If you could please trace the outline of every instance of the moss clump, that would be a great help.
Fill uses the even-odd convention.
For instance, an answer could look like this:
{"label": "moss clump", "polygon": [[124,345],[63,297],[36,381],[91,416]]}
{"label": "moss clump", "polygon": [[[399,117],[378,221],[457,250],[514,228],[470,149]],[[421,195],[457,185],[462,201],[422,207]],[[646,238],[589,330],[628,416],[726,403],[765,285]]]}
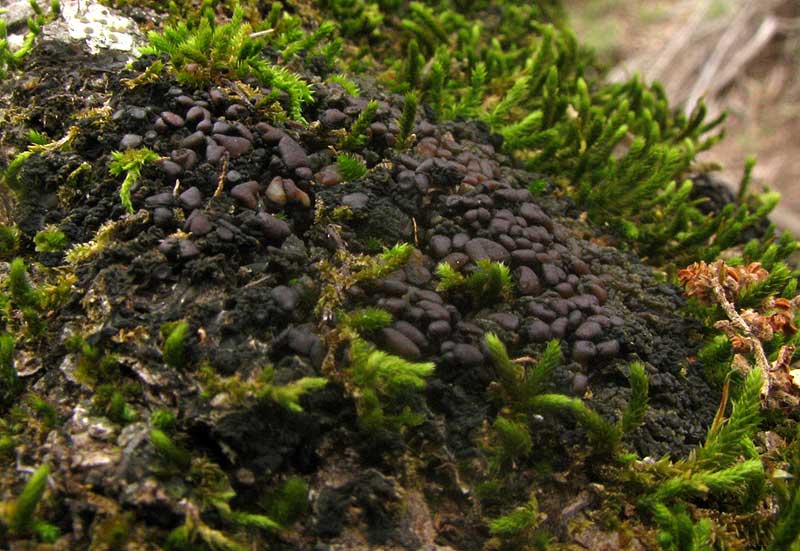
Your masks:
{"label": "moss clump", "polygon": [[37,252],[60,252],[68,246],[69,242],[65,234],[56,226],[50,225],[37,233],[34,238],[35,247]]}
{"label": "moss clump", "polygon": [[112,152],[112,160],[109,164],[109,169],[112,175],[118,176],[124,173],[125,178],[120,188],[120,201],[128,213],[132,214],[134,210],[131,200],[131,190],[134,184],[140,179],[142,170],[146,165],[157,161],[160,157],[153,151],[148,148],[145,147],[137,149],[129,149],[122,152]]}
{"label": "moss clump", "polygon": [[187,354],[186,338],[189,331],[189,324],[184,321],[180,321],[167,324],[162,328],[162,334],[166,335],[164,342],[162,354],[165,362],[168,366],[174,369],[183,369],[188,361]]}

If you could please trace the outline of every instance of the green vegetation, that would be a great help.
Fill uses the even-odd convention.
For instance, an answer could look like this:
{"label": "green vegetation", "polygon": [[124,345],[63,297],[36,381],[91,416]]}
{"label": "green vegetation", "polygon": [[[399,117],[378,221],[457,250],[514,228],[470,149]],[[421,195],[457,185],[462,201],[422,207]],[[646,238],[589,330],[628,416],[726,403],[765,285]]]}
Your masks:
{"label": "green vegetation", "polygon": [[350,182],[361,178],[366,175],[367,171],[366,165],[362,159],[352,154],[343,153],[338,155],[336,161],[339,172],[345,182]]}
{"label": "green vegetation", "polygon": [[50,13],[46,14],[35,0],[29,0],[30,5],[34,12],[34,16],[27,19],[28,31],[24,37],[22,45],[15,51],[11,51],[8,41],[6,22],[0,19],[0,79],[5,79],[9,71],[17,69],[21,66],[24,60],[34,47],[36,38],[41,32],[42,26],[54,20],[60,13],[60,0],[50,0]]}
{"label": "green vegetation", "polygon": [[69,242],[64,233],[56,226],[51,225],[38,232],[34,238],[35,247],[37,252],[60,252],[68,246]]}
{"label": "green vegetation", "polygon": [[476,262],[477,268],[466,277],[445,261],[436,266],[436,275],[441,279],[436,290],[442,292],[458,292],[462,290],[477,304],[491,304],[501,300],[510,299],[513,295],[513,281],[508,266],[504,263],[483,259]]}
{"label": "green vegetation", "polygon": [[43,465],[35,471],[24,487],[17,499],[13,501],[0,503],[0,537],[5,530],[13,538],[23,537],[34,533],[42,542],[51,543],[58,539],[59,529],[43,521],[37,520],[35,516],[39,504],[47,487],[47,481],[50,471],[48,465]]}
{"label": "green vegetation", "polygon": [[[196,26],[183,21],[165,28],[162,34],[154,31],[149,34],[150,45],[142,50],[143,54],[162,55],[166,57],[179,82],[196,85],[200,85],[225,79],[245,79],[252,76],[263,86],[273,88],[273,100],[278,89],[288,94],[288,112],[293,119],[303,121],[302,109],[304,104],[313,99],[311,88],[300,76],[286,68],[272,63],[264,56],[263,51],[267,45],[281,49],[286,61],[301,51],[313,49],[333,32],[334,26],[325,22],[313,33],[306,35],[299,31],[299,21],[295,18],[276,18],[272,23],[278,27],[269,27],[270,21],[260,21],[255,26],[245,19],[244,10],[237,5],[230,22],[218,25],[211,9],[205,12]],[[265,40],[263,36],[269,36],[269,41]]]}
{"label": "green vegetation", "polygon": [[412,409],[414,395],[425,387],[425,378],[433,373],[436,366],[432,363],[415,363],[376,349],[364,340],[355,337],[350,344],[351,363],[347,371],[348,383],[358,390],[355,394],[360,426],[368,432],[386,428],[397,430],[420,423],[423,418]]}
{"label": "green vegetation", "polygon": [[342,149],[356,149],[362,146],[366,140],[366,131],[374,118],[379,105],[377,101],[371,100],[367,105],[363,111],[359,115],[351,127],[349,132],[341,144]]}
{"label": "green vegetation", "polygon": [[129,149],[122,152],[116,151],[112,153],[112,159],[109,165],[109,169],[112,175],[117,176],[125,173],[125,178],[120,188],[119,192],[121,203],[129,214],[133,214],[134,210],[131,200],[131,190],[134,184],[140,179],[142,169],[148,164],[153,163],[160,158],[158,154],[148,148],[144,147],[139,149]]}
{"label": "green vegetation", "polygon": [[178,322],[168,323],[162,328],[162,332],[165,336],[162,355],[166,364],[173,369],[181,369],[186,367],[187,360],[186,339],[189,329],[189,324],[183,320]]}

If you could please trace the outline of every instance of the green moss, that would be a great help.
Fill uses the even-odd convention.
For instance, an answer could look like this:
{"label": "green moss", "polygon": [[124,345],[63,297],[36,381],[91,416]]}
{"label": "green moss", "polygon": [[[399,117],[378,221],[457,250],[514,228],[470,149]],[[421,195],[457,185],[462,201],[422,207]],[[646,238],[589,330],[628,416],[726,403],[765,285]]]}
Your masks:
{"label": "green moss", "polygon": [[187,353],[186,339],[189,331],[189,324],[184,321],[178,321],[167,325],[162,331],[167,335],[164,341],[162,354],[165,362],[168,366],[174,369],[184,369],[188,360]]}
{"label": "green moss", "polygon": [[129,149],[122,152],[116,151],[111,153],[112,159],[109,165],[109,169],[112,175],[117,176],[125,173],[125,178],[120,188],[119,194],[121,202],[129,214],[133,214],[134,210],[131,200],[131,190],[134,184],[140,179],[142,170],[146,165],[157,161],[160,157],[153,151],[148,148],[145,147],[137,149]]}
{"label": "green moss", "polygon": [[268,516],[284,527],[288,527],[300,519],[306,512],[308,508],[308,500],[309,486],[307,482],[299,477],[289,477],[277,490],[266,495],[262,500],[262,505]]}
{"label": "green moss", "polygon": [[366,165],[362,159],[352,154],[343,153],[338,155],[336,160],[338,170],[345,182],[349,182],[360,179],[366,175],[367,171]]}
{"label": "green moss", "polygon": [[341,144],[342,149],[357,149],[365,144],[366,138],[366,133],[367,129],[373,120],[377,111],[379,105],[377,101],[371,100],[358,117],[351,127],[349,132]]}
{"label": "green moss", "polygon": [[0,257],[10,257],[17,253],[19,246],[19,229],[14,225],[9,226],[7,225],[0,225]]}
{"label": "green moss", "polygon": [[37,233],[34,238],[35,247],[37,252],[57,252],[61,251],[67,247],[69,242],[64,233],[55,225],[50,225]]}
{"label": "green moss", "polygon": [[9,508],[10,510],[4,520],[13,535],[18,536],[22,536],[30,534],[36,524],[35,513],[47,487],[47,481],[50,471],[48,465],[43,465],[35,471],[24,487],[21,493]]}

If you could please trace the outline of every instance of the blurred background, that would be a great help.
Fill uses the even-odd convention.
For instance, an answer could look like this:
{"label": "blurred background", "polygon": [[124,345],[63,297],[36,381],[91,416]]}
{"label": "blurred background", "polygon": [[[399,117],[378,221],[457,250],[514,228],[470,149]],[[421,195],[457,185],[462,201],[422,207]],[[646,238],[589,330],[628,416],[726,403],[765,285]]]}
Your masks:
{"label": "blurred background", "polygon": [[593,47],[611,70],[608,78],[619,81],[638,73],[648,81],[661,80],[673,104],[689,111],[703,96],[712,117],[722,109],[728,112],[726,139],[702,157],[702,162],[719,162],[724,167],[717,175],[734,186],[739,182],[746,156],[755,155],[758,161],[754,172],[755,184],[765,184],[781,193],[784,198],[772,218],[778,225],[800,236],[800,0],[564,0],[574,28],[582,42]]}

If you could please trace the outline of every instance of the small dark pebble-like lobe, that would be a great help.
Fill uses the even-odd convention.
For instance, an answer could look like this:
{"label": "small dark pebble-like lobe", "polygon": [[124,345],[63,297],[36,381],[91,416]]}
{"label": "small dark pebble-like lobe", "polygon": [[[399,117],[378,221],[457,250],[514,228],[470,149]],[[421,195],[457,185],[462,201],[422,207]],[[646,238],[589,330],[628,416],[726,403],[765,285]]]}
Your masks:
{"label": "small dark pebble-like lobe", "polygon": [[173,179],[177,178],[183,174],[183,167],[177,163],[170,160],[161,160],[161,166],[165,173],[168,178]]}
{"label": "small dark pebble-like lobe", "polygon": [[511,226],[510,221],[495,217],[489,224],[488,230],[490,234],[494,236],[498,236],[502,234],[506,234],[509,230]]}
{"label": "small dark pebble-like lobe", "polygon": [[526,335],[530,341],[537,343],[547,342],[552,336],[550,326],[546,323],[540,320],[534,320],[525,327]]}
{"label": "small dark pebble-like lobe", "polygon": [[338,128],[344,125],[347,119],[347,115],[338,109],[332,108],[324,111],[320,116],[320,120],[323,125],[329,128]]}
{"label": "small dark pebble-like lobe", "polygon": [[219,162],[227,150],[222,146],[214,144],[209,144],[206,148],[206,158],[210,163],[215,164]]}
{"label": "small dark pebble-like lobe", "polygon": [[403,190],[406,191],[410,190],[416,186],[415,177],[415,173],[410,170],[403,170],[397,175],[396,180],[398,187]]}
{"label": "small dark pebble-like lobe", "polygon": [[417,135],[423,137],[430,137],[434,135],[437,127],[424,119],[414,130]]}
{"label": "small dark pebble-like lobe", "polygon": [[233,128],[231,124],[223,120],[219,120],[213,123],[213,133],[218,134],[233,134]]}
{"label": "small dark pebble-like lobe", "polygon": [[511,252],[511,257],[514,265],[529,266],[538,266],[539,264],[535,251],[528,249],[518,249]]}
{"label": "small dark pebble-like lobe", "polygon": [[261,211],[257,216],[264,231],[265,237],[270,240],[281,242],[287,238],[291,233],[291,229],[288,223],[265,212]]}
{"label": "small dark pebble-like lobe", "polygon": [[123,150],[126,149],[134,149],[139,147],[143,144],[143,139],[141,135],[135,134],[125,134],[121,140],[120,139],[119,148]]}
{"label": "small dark pebble-like lobe", "polygon": [[194,150],[182,148],[181,149],[173,150],[170,156],[171,160],[179,164],[185,170],[189,170],[194,167],[197,162],[197,155]]}
{"label": "small dark pebble-like lobe", "polygon": [[569,298],[574,296],[575,291],[573,287],[569,282],[563,282],[556,285],[555,289],[559,294],[563,298]]}
{"label": "small dark pebble-like lobe", "polygon": [[278,151],[284,163],[289,170],[294,170],[297,168],[304,166],[308,166],[308,159],[305,150],[295,140],[285,135],[278,144]]}
{"label": "small dark pebble-like lobe", "polygon": [[213,129],[213,124],[210,119],[203,119],[198,123],[195,130],[201,132],[205,135],[210,134]]}
{"label": "small dark pebble-like lobe", "polygon": [[153,126],[154,130],[160,134],[165,134],[169,127],[165,121],[160,116],[154,121]]}
{"label": "small dark pebble-like lobe", "polygon": [[173,212],[171,209],[163,207],[157,207],[153,213],[153,223],[158,227],[163,229],[167,229],[172,227],[174,223],[174,217]]}
{"label": "small dark pebble-like lobe", "polygon": [[179,202],[182,207],[188,210],[193,210],[199,208],[202,204],[202,194],[197,187],[193,186],[181,193],[179,197]]}
{"label": "small dark pebble-like lobe", "polygon": [[179,143],[180,148],[195,150],[199,150],[206,145],[206,137],[201,131],[197,131],[182,139]]}
{"label": "small dark pebble-like lobe", "polygon": [[586,392],[588,388],[589,381],[587,376],[583,374],[579,373],[573,376],[572,383],[572,391],[575,395],[579,396],[583,396]]}
{"label": "small dark pebble-like lobe", "polygon": [[551,286],[555,286],[564,279],[566,275],[562,269],[552,264],[544,264],[542,267],[542,275],[546,283]]}
{"label": "small dark pebble-like lobe", "polygon": [[595,314],[588,317],[587,320],[596,323],[600,325],[603,330],[607,329],[611,326],[611,322],[609,318],[604,315]]}
{"label": "small dark pebble-like lobe", "polygon": [[209,93],[209,98],[212,104],[219,106],[223,104],[227,99],[227,95],[223,92],[217,89],[212,89]]}
{"label": "small dark pebble-like lobe", "polygon": [[526,266],[521,266],[514,271],[517,279],[517,283],[520,293],[524,296],[534,296],[540,294],[542,290],[538,277],[534,271]]}
{"label": "small dark pebble-like lobe", "polygon": [[444,258],[450,252],[452,245],[452,241],[448,236],[440,235],[435,235],[430,239],[429,248],[432,255],[437,259]]}
{"label": "small dark pebble-like lobe", "polygon": [[322,170],[315,174],[314,178],[317,183],[324,186],[334,186],[342,182],[342,178],[338,171],[333,167],[329,167],[322,168]]}
{"label": "small dark pebble-like lobe", "polygon": [[294,203],[298,203],[306,207],[310,207],[310,197],[294,183],[294,181],[290,179],[283,179],[282,184],[288,201]]}
{"label": "small dark pebble-like lobe", "polygon": [[576,329],[574,334],[576,338],[584,340],[592,340],[602,335],[602,327],[597,323],[593,321],[585,321]]}
{"label": "small dark pebble-like lobe", "polygon": [[350,207],[354,209],[361,209],[367,206],[369,200],[369,196],[365,194],[360,192],[352,193],[343,196],[341,200],[342,204]]}
{"label": "small dark pebble-like lobe", "polygon": [[601,357],[608,358],[617,356],[620,350],[620,345],[618,340],[613,339],[598,343],[596,348],[598,353]]}
{"label": "small dark pebble-like lobe", "polygon": [[432,276],[429,270],[423,266],[415,264],[408,264],[405,268],[405,273],[406,273],[408,282],[412,284],[421,286],[427,283],[431,280]]}
{"label": "small dark pebble-like lobe", "polygon": [[548,303],[549,307],[559,315],[562,316],[567,316],[570,311],[570,303],[566,300],[559,297],[557,298],[551,298]]}
{"label": "small dark pebble-like lobe", "polygon": [[258,194],[260,190],[260,186],[258,182],[254,180],[251,180],[237,185],[232,188],[230,194],[236,199],[240,201],[249,208],[255,208],[257,205]]}
{"label": "small dark pebble-like lobe", "polygon": [[251,131],[245,125],[240,122],[234,122],[233,126],[236,132],[242,137],[246,139],[253,143],[254,137]]}
{"label": "small dark pebble-like lobe", "polygon": [[283,311],[288,312],[293,312],[298,306],[300,297],[298,292],[290,286],[281,285],[272,289],[270,296]]}
{"label": "small dark pebble-like lobe", "polygon": [[147,197],[145,200],[145,206],[149,208],[162,207],[169,207],[174,205],[174,199],[171,193],[167,192],[163,192]]}
{"label": "small dark pebble-like lobe", "polygon": [[210,112],[206,109],[202,107],[195,105],[189,109],[186,115],[186,122],[190,123],[199,122],[206,119],[210,119]]}
{"label": "small dark pebble-like lobe", "polygon": [[383,308],[393,314],[398,314],[404,311],[408,307],[408,303],[405,299],[401,298],[390,298],[386,299],[379,300],[378,306]]}
{"label": "small dark pebble-like lobe", "polygon": [[476,263],[478,260],[489,259],[496,262],[510,262],[511,257],[509,252],[500,244],[485,238],[474,238],[467,242],[464,248],[467,255]]}
{"label": "small dark pebble-like lobe", "polygon": [[136,106],[130,106],[127,110],[130,117],[135,120],[144,120],[147,116],[147,112],[144,108]]}
{"label": "small dark pebble-like lobe", "polygon": [[453,248],[458,249],[462,249],[470,239],[470,236],[466,233],[458,233],[454,235],[452,240]]}
{"label": "small dark pebble-like lobe", "polygon": [[418,346],[410,339],[405,335],[399,331],[391,328],[385,328],[381,330],[381,335],[385,349],[391,353],[411,360],[415,360],[421,357],[421,352]]}
{"label": "small dark pebble-like lobe", "polygon": [[549,323],[556,319],[557,314],[547,307],[541,304],[535,302],[531,302],[528,307],[528,312],[532,315],[545,322]]}
{"label": "small dark pebble-like lobe", "polygon": [[200,255],[200,251],[194,242],[186,239],[183,239],[178,241],[178,256],[183,260],[189,260],[195,258]]}
{"label": "small dark pebble-like lobe", "polygon": [[465,254],[457,252],[453,252],[446,256],[443,260],[445,262],[455,269],[458,270],[468,263],[469,257]]}
{"label": "small dark pebble-like lobe", "polygon": [[471,367],[479,365],[483,362],[483,355],[479,348],[475,346],[467,344],[456,344],[453,350],[453,354],[454,358],[459,365],[466,367]]}
{"label": "small dark pebble-like lobe", "polygon": [[425,289],[420,289],[414,288],[411,296],[411,300],[423,301],[429,301],[438,304],[444,304],[442,297],[434,291],[429,290]]}
{"label": "small dark pebble-like lobe", "polygon": [[242,118],[248,114],[248,109],[244,105],[238,104],[232,104],[225,110],[225,116],[230,119],[237,119]]}
{"label": "small dark pebble-like lobe", "polygon": [[243,176],[239,171],[235,170],[229,170],[225,175],[225,179],[226,183],[232,184],[236,184],[242,180]]}
{"label": "small dark pebble-like lobe", "polygon": [[223,135],[221,134],[215,134],[211,136],[216,142],[227,150],[232,158],[237,158],[240,156],[245,154],[250,151],[252,147],[252,143],[246,139],[241,137]]}
{"label": "small dark pebble-like lobe", "polygon": [[430,185],[430,180],[428,176],[424,174],[419,173],[414,175],[414,182],[418,190],[423,193],[427,191]]}
{"label": "small dark pebble-like lobe", "polygon": [[551,232],[553,228],[553,223],[549,216],[547,216],[541,208],[534,203],[523,203],[519,209],[519,214],[530,224],[542,226]]}
{"label": "small dark pebble-like lobe", "polygon": [[160,252],[169,258],[173,258],[177,252],[178,246],[178,241],[175,237],[170,237],[162,240],[159,244],[158,248]]}
{"label": "small dark pebble-like lobe", "polygon": [[509,331],[516,331],[520,325],[520,321],[517,316],[509,313],[500,312],[498,313],[489,314],[488,318],[498,324],[502,328]]}
{"label": "small dark pebble-like lobe", "polygon": [[199,237],[210,233],[213,229],[210,221],[207,216],[198,211],[194,211],[187,221],[186,227],[192,234]]}
{"label": "small dark pebble-like lobe", "polygon": [[385,123],[379,122],[374,122],[369,126],[369,130],[371,137],[376,138],[384,135],[388,132],[388,128]]}
{"label": "small dark pebble-like lobe", "polygon": [[192,97],[185,95],[181,95],[176,98],[176,103],[181,106],[185,108],[190,107],[194,104],[194,100]]}
{"label": "small dark pebble-like lobe", "polygon": [[509,251],[513,251],[517,248],[514,240],[510,236],[505,234],[501,234],[496,238],[499,243]]}
{"label": "small dark pebble-like lobe", "polygon": [[593,295],[597,298],[600,305],[604,304],[608,297],[608,293],[603,287],[598,284],[590,283],[585,286],[585,290]]}
{"label": "small dark pebble-like lobe", "polygon": [[429,324],[427,330],[428,333],[431,337],[439,339],[448,336],[452,331],[451,325],[447,321],[441,320],[437,320]]}
{"label": "small dark pebble-like lobe", "polygon": [[554,338],[563,339],[566,335],[569,323],[567,318],[560,317],[553,321],[550,325],[551,330]]}
{"label": "small dark pebble-like lobe", "polygon": [[589,311],[594,306],[598,305],[598,300],[594,295],[588,294],[582,294],[577,296],[572,299],[577,308],[585,311]]}
{"label": "small dark pebble-like lobe", "polygon": [[430,321],[439,320],[450,321],[450,313],[443,305],[427,300],[422,300],[417,303],[417,307],[424,309],[424,314]]}
{"label": "small dark pebble-like lobe", "polygon": [[161,119],[170,126],[174,128],[179,128],[183,127],[185,123],[183,117],[172,112],[166,111],[161,113]]}
{"label": "small dark pebble-like lobe", "polygon": [[274,127],[264,122],[259,122],[255,127],[261,134],[264,142],[269,145],[277,145],[282,138],[286,136],[285,132],[282,130]]}
{"label": "small dark pebble-like lobe", "polygon": [[581,363],[585,363],[593,358],[597,355],[597,348],[593,342],[584,340],[576,340],[573,346],[572,355],[574,360]]}
{"label": "small dark pebble-like lobe", "polygon": [[572,259],[572,264],[574,272],[578,275],[587,275],[590,273],[590,269],[588,265],[582,260],[576,257]]}
{"label": "small dark pebble-like lobe", "polygon": [[224,241],[231,241],[234,237],[233,231],[226,227],[222,226],[218,226],[216,229],[216,233],[219,238]]}
{"label": "small dark pebble-like lobe", "polygon": [[414,342],[420,349],[427,347],[428,342],[424,334],[413,325],[403,320],[399,320],[394,323],[392,327],[403,334]]}
{"label": "small dark pebble-like lobe", "polygon": [[574,329],[581,325],[584,321],[584,315],[581,310],[575,309],[570,312],[567,318],[568,319],[570,328]]}
{"label": "small dark pebble-like lobe", "polygon": [[313,177],[313,171],[308,167],[298,167],[294,173],[296,178],[302,181],[310,181]]}
{"label": "small dark pebble-like lobe", "polygon": [[382,291],[387,294],[394,296],[402,296],[406,294],[409,290],[409,286],[405,283],[401,281],[394,279],[384,279],[379,282],[379,286]]}

